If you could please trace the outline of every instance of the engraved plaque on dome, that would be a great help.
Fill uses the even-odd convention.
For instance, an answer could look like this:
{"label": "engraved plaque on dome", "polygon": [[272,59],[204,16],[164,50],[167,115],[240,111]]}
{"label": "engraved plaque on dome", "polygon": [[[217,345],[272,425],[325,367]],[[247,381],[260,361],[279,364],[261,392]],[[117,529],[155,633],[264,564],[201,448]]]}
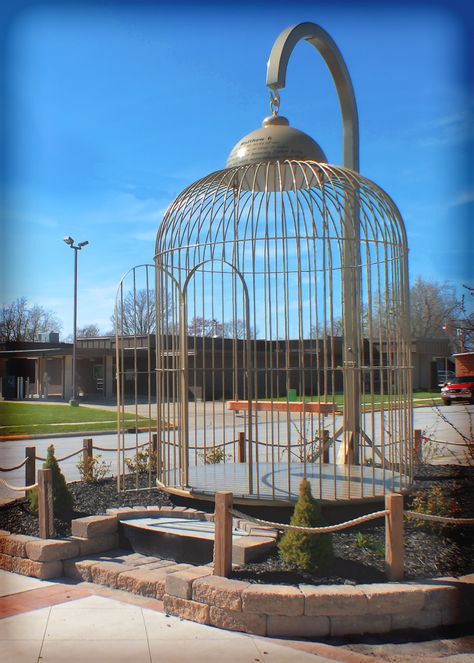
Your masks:
{"label": "engraved plaque on dome", "polygon": [[281,116],[272,116],[264,119],[262,127],[243,137],[233,149],[227,161],[226,168],[258,163],[291,160],[327,162],[326,156],[320,146],[310,136],[299,130],[289,126],[288,120]]}

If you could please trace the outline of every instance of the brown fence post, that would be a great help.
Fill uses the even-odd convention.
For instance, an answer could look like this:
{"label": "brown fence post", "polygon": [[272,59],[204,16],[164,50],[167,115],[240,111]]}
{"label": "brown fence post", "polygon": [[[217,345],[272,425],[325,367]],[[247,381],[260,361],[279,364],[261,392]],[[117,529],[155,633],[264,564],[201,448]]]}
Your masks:
{"label": "brown fence post", "polygon": [[404,577],[404,521],[403,523],[404,499],[402,494],[392,494],[385,497],[385,508],[390,512],[386,515],[385,524],[385,562],[386,574],[389,580],[396,581],[402,581]]}
{"label": "brown fence post", "polygon": [[[30,446],[25,448],[25,456],[26,460],[25,469],[25,486],[33,485],[35,483],[36,471],[36,446]],[[29,493],[26,491],[26,495]]]}
{"label": "brown fence post", "polygon": [[83,438],[83,460],[84,468],[88,468],[93,456],[93,438]]}
{"label": "brown fence post", "polygon": [[238,435],[238,462],[241,463],[245,463],[246,461],[245,439],[245,433],[243,432],[239,432]]}
{"label": "brown fence post", "polygon": [[215,494],[215,511],[214,516],[215,529],[214,552],[214,569],[213,574],[218,576],[229,577],[232,569],[232,516],[230,512],[233,501],[233,492],[222,491]]}
{"label": "brown fence post", "polygon": [[39,532],[40,538],[44,539],[51,538],[54,533],[53,495],[52,488],[52,469],[40,469],[38,472],[38,505],[39,527]]}
{"label": "brown fence post", "polygon": [[329,439],[329,430],[325,429],[321,432],[323,432],[322,441],[323,455],[322,462],[325,463],[329,463],[330,461],[329,451],[329,447],[326,448],[326,445]]}
{"label": "brown fence post", "polygon": [[414,432],[414,442],[413,449],[414,455],[416,460],[419,460],[421,455],[421,433],[422,433],[421,429],[415,429]]}

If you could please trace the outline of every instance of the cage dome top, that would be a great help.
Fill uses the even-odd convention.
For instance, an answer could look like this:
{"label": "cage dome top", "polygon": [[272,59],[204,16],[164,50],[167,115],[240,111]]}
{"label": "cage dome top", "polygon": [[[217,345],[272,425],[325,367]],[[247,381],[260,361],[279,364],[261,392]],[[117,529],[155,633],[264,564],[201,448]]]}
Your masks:
{"label": "cage dome top", "polygon": [[226,163],[227,168],[250,165],[258,163],[291,160],[323,162],[328,161],[321,147],[307,134],[290,126],[287,118],[277,115],[273,115],[264,119],[261,128],[257,129],[243,137],[234,147]]}

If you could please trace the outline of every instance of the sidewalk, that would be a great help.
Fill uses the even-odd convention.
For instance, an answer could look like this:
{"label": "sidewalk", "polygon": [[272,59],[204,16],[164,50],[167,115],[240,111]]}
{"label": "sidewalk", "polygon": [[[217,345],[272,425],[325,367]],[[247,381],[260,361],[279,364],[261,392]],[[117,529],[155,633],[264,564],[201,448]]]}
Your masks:
{"label": "sidewalk", "polygon": [[198,663],[327,663],[338,661],[342,663],[366,663],[374,658],[328,645],[308,642],[271,639],[223,630],[182,620],[164,613],[161,601],[139,597],[120,591],[82,582],[78,583],[43,581],[0,570],[0,648],[3,660],[18,663],[110,663],[181,663],[190,661]]}

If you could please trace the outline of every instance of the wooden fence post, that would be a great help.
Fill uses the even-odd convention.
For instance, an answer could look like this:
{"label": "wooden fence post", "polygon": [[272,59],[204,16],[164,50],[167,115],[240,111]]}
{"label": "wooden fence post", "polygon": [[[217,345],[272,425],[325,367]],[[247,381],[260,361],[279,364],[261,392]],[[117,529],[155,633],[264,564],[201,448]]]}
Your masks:
{"label": "wooden fence post", "polygon": [[245,439],[245,433],[243,432],[239,432],[238,435],[238,462],[241,463],[245,463],[246,461]]}
{"label": "wooden fence post", "polygon": [[83,438],[83,459],[84,469],[88,468],[93,456],[93,438]]}
{"label": "wooden fence post", "polygon": [[390,512],[386,515],[385,522],[385,562],[386,574],[389,580],[394,581],[402,581],[404,577],[404,500],[403,495],[398,494],[385,495],[385,508]]}
{"label": "wooden fence post", "polygon": [[229,577],[232,569],[232,516],[230,512],[233,501],[233,492],[222,491],[215,494],[215,507],[214,520],[215,528],[214,551],[214,569],[213,574],[218,576]]}
{"label": "wooden fence post", "polygon": [[326,448],[326,445],[329,439],[329,430],[325,429],[321,432],[323,432],[322,441],[323,455],[322,462],[325,463],[329,463],[330,461],[329,451],[329,447]]}
{"label": "wooden fence post", "polygon": [[38,472],[38,505],[39,527],[39,534],[42,539],[52,538],[54,534],[53,494],[52,489],[52,469],[40,469]]}
{"label": "wooden fence post", "polygon": [[[25,456],[26,460],[25,469],[25,486],[33,485],[35,483],[36,471],[36,446],[30,446],[25,448]],[[26,495],[29,493],[26,491]]]}
{"label": "wooden fence post", "polygon": [[414,441],[413,450],[415,458],[415,460],[420,460],[421,454],[421,433],[422,433],[421,429],[415,429],[414,432]]}

